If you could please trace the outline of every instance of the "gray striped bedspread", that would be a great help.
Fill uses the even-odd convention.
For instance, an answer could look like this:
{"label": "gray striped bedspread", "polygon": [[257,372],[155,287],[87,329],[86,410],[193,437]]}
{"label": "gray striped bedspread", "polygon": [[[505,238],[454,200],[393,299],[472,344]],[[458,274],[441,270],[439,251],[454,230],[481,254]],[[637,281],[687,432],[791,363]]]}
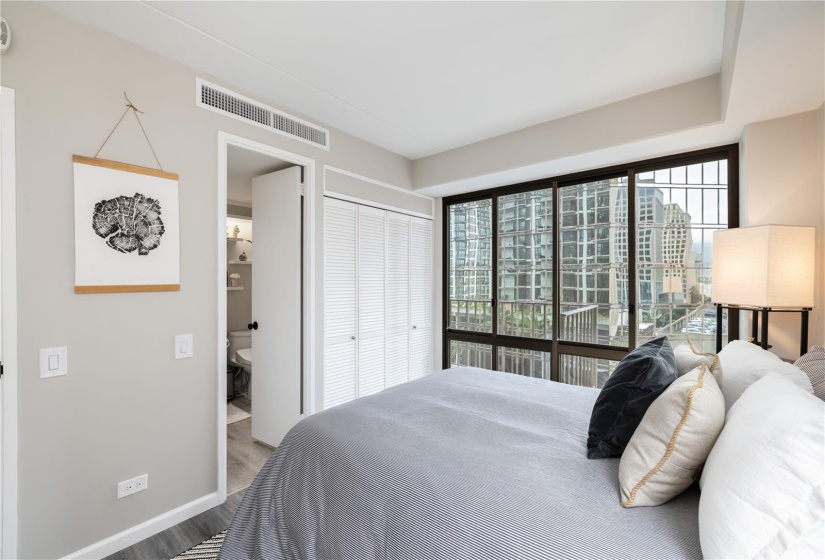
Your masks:
{"label": "gray striped bedspread", "polygon": [[619,502],[618,459],[587,460],[585,441],[596,390],[473,368],[450,369],[317,414],[294,426],[260,472],[233,519],[219,557],[225,559],[382,559],[673,558],[702,558],[698,538],[698,491],[695,486],[669,503],[658,507],[622,509]]}

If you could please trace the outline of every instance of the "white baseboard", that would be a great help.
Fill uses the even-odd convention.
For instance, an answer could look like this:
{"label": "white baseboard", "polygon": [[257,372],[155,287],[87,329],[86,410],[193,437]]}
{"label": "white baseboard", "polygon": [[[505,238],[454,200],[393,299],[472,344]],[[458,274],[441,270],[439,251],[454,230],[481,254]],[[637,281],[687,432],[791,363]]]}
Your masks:
{"label": "white baseboard", "polygon": [[220,505],[218,491],[183,505],[91,545],[87,547],[65,556],[63,560],[76,559],[100,559],[119,551],[214,507]]}

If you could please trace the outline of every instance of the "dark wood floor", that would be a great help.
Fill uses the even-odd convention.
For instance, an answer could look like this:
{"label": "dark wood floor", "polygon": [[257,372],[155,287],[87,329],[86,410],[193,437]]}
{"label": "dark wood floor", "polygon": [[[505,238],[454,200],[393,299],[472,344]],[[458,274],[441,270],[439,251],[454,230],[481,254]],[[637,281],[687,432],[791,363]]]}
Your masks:
{"label": "dark wood floor", "polygon": [[[227,489],[228,497],[225,503],[107,557],[112,560],[168,560],[211,537],[227,529],[248,487],[273,450],[251,439],[251,418],[227,425]],[[251,414],[251,403],[247,397],[243,396],[233,399],[232,404]]]}
{"label": "dark wood floor", "polygon": [[245,490],[229,495],[226,502],[164,531],[137,543],[108,557],[107,560],[169,560],[209,538],[227,529],[243,497]]}
{"label": "dark wood floor", "polygon": [[[252,439],[251,434],[251,418],[227,425],[227,493],[231,494],[249,486],[266,461],[272,453],[273,449]],[[251,414],[251,403],[247,397],[241,396],[233,399],[232,404]]]}

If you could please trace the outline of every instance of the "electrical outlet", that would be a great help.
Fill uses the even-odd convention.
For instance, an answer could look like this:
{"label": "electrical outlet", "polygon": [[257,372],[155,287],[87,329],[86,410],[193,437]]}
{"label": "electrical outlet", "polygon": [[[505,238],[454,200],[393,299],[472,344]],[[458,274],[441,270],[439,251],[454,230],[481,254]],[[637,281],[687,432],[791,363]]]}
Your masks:
{"label": "electrical outlet", "polygon": [[137,477],[118,483],[117,490],[117,498],[119,499],[144,490],[148,489],[148,474],[144,474]]}

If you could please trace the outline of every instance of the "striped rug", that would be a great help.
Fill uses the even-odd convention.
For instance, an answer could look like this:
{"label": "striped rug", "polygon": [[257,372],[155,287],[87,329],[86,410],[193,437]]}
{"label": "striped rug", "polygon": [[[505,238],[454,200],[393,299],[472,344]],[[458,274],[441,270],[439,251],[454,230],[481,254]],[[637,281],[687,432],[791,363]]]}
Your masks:
{"label": "striped rug", "polygon": [[225,537],[226,530],[218,534],[175,557],[171,560],[216,560]]}

